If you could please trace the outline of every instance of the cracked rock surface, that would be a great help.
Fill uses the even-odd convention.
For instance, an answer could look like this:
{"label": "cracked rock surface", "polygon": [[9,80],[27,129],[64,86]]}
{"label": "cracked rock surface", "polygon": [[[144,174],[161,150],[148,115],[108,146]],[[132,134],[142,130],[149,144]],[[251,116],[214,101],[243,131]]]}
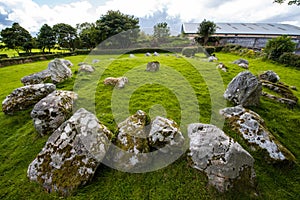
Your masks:
{"label": "cracked rock surface", "polygon": [[71,77],[72,77],[72,72],[70,68],[65,64],[63,60],[57,58],[48,63],[48,71],[49,71],[51,75],[51,79],[54,84],[59,83]]}
{"label": "cracked rock surface", "polygon": [[266,150],[269,160],[273,162],[282,161],[292,161],[296,158],[282,145],[280,143],[270,132],[265,125],[264,120],[256,113],[250,110],[246,109],[241,106],[232,107],[226,108],[220,111],[221,114],[227,119],[228,119],[232,127],[242,136],[245,141],[255,149],[262,149]]}
{"label": "cracked rock surface", "polygon": [[35,128],[39,134],[43,136],[43,135],[50,134],[56,130],[61,124],[71,117],[73,109],[73,103],[77,98],[77,94],[73,92],[67,91],[58,90],[53,92],[38,102],[34,107],[31,113],[31,116],[33,120]]}
{"label": "cracked rock surface", "polygon": [[108,150],[110,143],[109,139],[112,135],[110,131],[103,125],[99,122],[95,115],[83,109],[79,109],[71,118],[60,126],[49,138],[46,144],[42,150],[28,167],[27,175],[31,181],[35,181],[42,185],[48,192],[57,192],[66,196],[71,194],[73,190],[77,188],[81,185],[84,185],[91,180],[98,166]]}
{"label": "cracked rock surface", "polygon": [[30,107],[34,105],[43,98],[54,91],[57,87],[53,84],[48,83],[46,84],[37,84],[24,86],[16,89],[2,101],[2,109],[5,114],[12,114],[17,111],[28,109]]}
{"label": "cracked rock surface", "polygon": [[208,184],[214,186],[218,191],[223,192],[234,186],[238,181],[242,181],[245,184],[249,184],[249,186],[253,186],[255,181],[254,161],[253,157],[236,142],[225,134],[222,130],[213,125],[197,123],[188,125],[188,134],[190,141],[189,153],[188,155],[192,162],[192,167],[193,167],[205,173],[208,178]]}

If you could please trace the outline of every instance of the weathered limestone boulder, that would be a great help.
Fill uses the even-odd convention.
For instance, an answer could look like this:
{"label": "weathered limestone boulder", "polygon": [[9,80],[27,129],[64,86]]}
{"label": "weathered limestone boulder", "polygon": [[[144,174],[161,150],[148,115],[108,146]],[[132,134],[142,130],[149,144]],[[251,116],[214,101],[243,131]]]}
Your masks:
{"label": "weathered limestone boulder", "polygon": [[73,92],[69,91],[61,91],[57,90],[50,94],[38,102],[34,107],[31,113],[33,120],[35,128],[40,135],[44,135],[53,133],[61,124],[71,117],[73,109],[73,103],[77,98],[77,94]]}
{"label": "weathered limestone boulder", "polygon": [[209,62],[213,62],[219,60],[214,56],[209,56],[208,59]]}
{"label": "weathered limestone boulder", "polygon": [[221,70],[225,72],[227,72],[227,68],[228,69],[223,63],[219,63],[216,68]]}
{"label": "weathered limestone boulder", "polygon": [[254,186],[255,178],[254,163],[254,159],[247,151],[242,148],[242,146],[229,137],[221,130],[215,126],[211,125],[197,123],[188,125],[188,135],[190,139],[189,156],[193,167],[205,173],[208,178],[208,184],[214,186],[218,191],[223,192],[236,185],[242,182],[247,188],[247,185]]}
{"label": "weathered limestone boulder", "polygon": [[264,73],[259,75],[259,79],[268,81],[274,83],[278,82],[280,79],[280,78],[274,71],[270,70],[269,70],[265,72]]}
{"label": "weathered limestone boulder", "polygon": [[280,143],[271,133],[267,128],[265,124],[263,119],[256,113],[250,110],[246,109],[241,106],[226,108],[219,112],[229,121],[231,125],[243,138],[252,148],[257,149],[264,149],[267,153],[267,157],[270,162],[292,161],[296,160],[292,153],[288,150],[282,145]]}
{"label": "weathered limestone boulder", "polygon": [[146,71],[153,72],[154,72],[158,71],[160,67],[160,63],[157,61],[152,61],[154,62],[149,62],[147,65]]}
{"label": "weathered limestone boulder", "polygon": [[66,196],[71,194],[79,186],[87,184],[92,178],[97,168],[108,150],[110,143],[111,132],[103,125],[99,122],[95,115],[83,109],[79,109],[70,119],[62,124],[50,137],[42,150],[28,167],[27,175],[31,181],[35,181],[42,185],[48,192],[58,192]]}
{"label": "weathered limestone boulder", "polygon": [[5,114],[13,114],[14,112],[27,109],[35,104],[43,98],[54,91],[57,87],[53,84],[49,83],[45,84],[38,84],[25,86],[15,89],[11,94],[6,97],[2,103],[2,109]]}
{"label": "weathered limestone boulder", "polygon": [[148,153],[150,150],[147,139],[147,134],[145,128],[147,121],[147,114],[140,110],[133,115],[129,117],[124,121],[118,124],[118,133],[116,141],[116,145],[122,150],[113,153],[115,154],[109,159],[113,159],[113,163],[115,163],[115,167],[122,169],[126,171],[130,171],[142,167],[151,161],[148,158],[144,153]]}
{"label": "weathered limestone boulder", "polygon": [[24,85],[28,85],[44,83],[50,81],[51,79],[51,75],[49,71],[47,70],[43,70],[43,71],[26,76],[21,79],[21,81]]}
{"label": "weathered limestone boulder", "polygon": [[48,64],[48,69],[51,75],[52,82],[56,84],[57,83],[59,83],[71,77],[72,76],[72,72],[70,68],[61,60],[60,59],[56,59],[52,61]]}
{"label": "weathered limestone boulder", "polygon": [[80,65],[79,70],[79,72],[93,73],[95,70],[96,69],[92,66],[87,64],[83,64],[85,65]]}
{"label": "weathered limestone boulder", "polygon": [[125,87],[125,83],[126,85],[129,81],[127,77],[120,77],[116,78],[112,77],[107,77],[109,78],[105,78],[104,83],[106,85],[112,85],[119,89],[123,88]]}
{"label": "weathered limestone boulder", "polygon": [[179,148],[183,146],[184,142],[184,138],[181,132],[180,131],[179,127],[175,121],[158,116],[151,122],[151,128],[148,136],[149,138],[149,145],[154,148],[167,152],[171,149],[174,148]]}
{"label": "weathered limestone boulder", "polygon": [[260,97],[262,93],[262,85],[260,81],[252,73],[248,71],[244,71],[244,72],[239,73],[229,84],[224,94],[224,98],[236,104],[236,105],[251,106],[255,106],[259,105],[260,101]]}
{"label": "weathered limestone boulder", "polygon": [[249,64],[248,60],[242,59],[237,59],[239,60],[235,60],[233,63],[233,64],[237,64],[238,65],[243,63],[244,64],[249,65]]}
{"label": "weathered limestone boulder", "polygon": [[74,66],[72,62],[69,60],[61,59],[61,60],[65,65],[69,67],[73,67]]}

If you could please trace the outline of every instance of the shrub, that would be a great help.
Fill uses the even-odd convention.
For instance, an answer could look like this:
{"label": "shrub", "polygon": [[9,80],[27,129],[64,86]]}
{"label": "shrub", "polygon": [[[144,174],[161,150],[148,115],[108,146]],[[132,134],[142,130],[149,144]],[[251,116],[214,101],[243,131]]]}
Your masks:
{"label": "shrub", "polygon": [[190,57],[195,56],[195,55],[198,51],[198,47],[186,47],[182,49],[182,55],[187,56],[185,57]]}
{"label": "shrub", "polygon": [[293,53],[283,53],[279,58],[279,62],[288,66],[293,66],[300,69],[300,56]]}
{"label": "shrub", "polygon": [[283,53],[287,53],[295,51],[296,45],[291,39],[291,38],[285,35],[283,36],[282,36],[269,40],[268,41],[265,48],[265,51],[267,58],[276,61],[278,61],[280,57]]}
{"label": "shrub", "polygon": [[212,55],[215,51],[215,47],[207,46],[209,47],[205,47],[206,52],[210,55]]}

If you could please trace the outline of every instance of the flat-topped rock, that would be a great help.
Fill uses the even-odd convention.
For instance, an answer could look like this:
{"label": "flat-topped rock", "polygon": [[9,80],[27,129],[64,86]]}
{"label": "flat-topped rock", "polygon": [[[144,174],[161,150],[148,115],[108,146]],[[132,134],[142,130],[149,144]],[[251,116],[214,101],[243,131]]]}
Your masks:
{"label": "flat-topped rock", "polygon": [[188,135],[190,139],[190,144],[188,156],[190,159],[193,167],[205,173],[208,178],[208,184],[214,186],[219,192],[224,192],[238,184],[241,183],[246,187],[253,187],[255,182],[254,159],[247,151],[242,148],[242,146],[229,137],[220,129],[213,125],[196,123],[188,125]]}
{"label": "flat-topped rock", "polygon": [[40,72],[29,75],[22,78],[21,77],[21,82],[25,85],[39,84],[41,83],[50,82],[51,80],[51,75],[49,71],[47,70],[42,70],[44,71],[40,71]]}

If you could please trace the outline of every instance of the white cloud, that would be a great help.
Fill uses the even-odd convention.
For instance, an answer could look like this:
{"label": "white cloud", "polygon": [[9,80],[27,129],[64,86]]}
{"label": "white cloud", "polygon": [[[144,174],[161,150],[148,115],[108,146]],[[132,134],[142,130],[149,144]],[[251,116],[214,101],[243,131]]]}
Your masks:
{"label": "white cloud", "polygon": [[154,12],[165,10],[170,17],[178,16],[184,22],[192,21],[197,22],[201,22],[204,18],[216,22],[276,22],[280,23],[287,22],[300,26],[300,18],[299,7],[293,6],[274,4],[272,0],[265,1],[257,0],[246,1],[244,0],[230,0],[226,1],[220,0],[136,0],[110,0],[102,1],[100,6],[95,4],[95,0],[78,0],[67,4],[62,0],[59,4],[52,6],[38,4],[31,0],[0,0],[0,13],[7,15],[8,20],[16,22],[31,32],[37,32],[42,25],[46,23],[51,26],[57,23],[66,23],[75,27],[76,24],[86,22],[95,22],[103,14],[110,10],[119,10],[123,13],[132,15],[139,17],[151,16]]}

